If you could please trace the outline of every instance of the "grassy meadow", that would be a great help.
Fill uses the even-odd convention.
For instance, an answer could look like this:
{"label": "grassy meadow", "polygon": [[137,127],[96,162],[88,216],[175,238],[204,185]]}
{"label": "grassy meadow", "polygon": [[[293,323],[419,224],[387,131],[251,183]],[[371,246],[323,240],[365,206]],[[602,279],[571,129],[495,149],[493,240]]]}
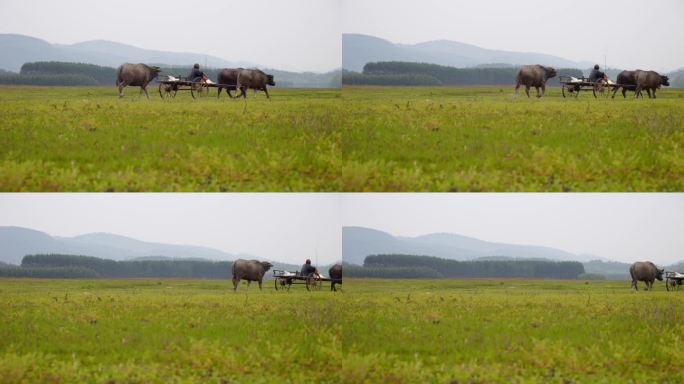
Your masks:
{"label": "grassy meadow", "polygon": [[271,102],[261,95],[246,100],[218,100],[212,96],[193,101],[188,93],[179,93],[175,100],[162,100],[151,85],[151,100],[139,97],[137,88],[127,88],[127,96],[119,100],[114,87],[0,87],[0,191],[679,191],[684,189],[684,89],[662,89],[657,100],[595,99],[587,92],[576,98],[562,99],[559,88],[550,88],[542,100],[514,97],[512,87],[348,87],[338,90],[273,89]]}
{"label": "grassy meadow", "polygon": [[303,286],[294,286],[290,292],[275,291],[269,281],[262,292],[255,288],[233,294],[228,281],[174,279],[68,280],[0,279],[0,381],[55,383],[191,383],[486,383],[683,382],[684,292],[667,292],[660,281],[652,292],[630,290],[628,281],[574,281],[510,279],[412,280],[346,279],[342,292],[307,292]]}
{"label": "grassy meadow", "polygon": [[580,94],[578,98],[563,99],[559,88],[548,88],[545,98],[528,100],[523,91],[516,99],[512,87],[346,87],[342,89],[346,123],[342,138],[342,184],[347,191],[680,191],[684,189],[684,89],[661,89],[656,100],[617,97],[594,99],[590,92]]}
{"label": "grassy meadow", "polygon": [[249,92],[247,100],[229,100],[223,93],[221,101],[216,100],[216,89],[211,90],[210,96],[193,101],[189,92],[179,92],[174,100],[161,100],[154,84],[149,86],[150,100],[138,96],[138,87],[128,87],[124,98],[119,100],[116,87],[34,87],[0,86],[0,191],[330,191],[339,189],[340,149],[340,90],[272,89],[270,102],[261,92],[256,98]]}

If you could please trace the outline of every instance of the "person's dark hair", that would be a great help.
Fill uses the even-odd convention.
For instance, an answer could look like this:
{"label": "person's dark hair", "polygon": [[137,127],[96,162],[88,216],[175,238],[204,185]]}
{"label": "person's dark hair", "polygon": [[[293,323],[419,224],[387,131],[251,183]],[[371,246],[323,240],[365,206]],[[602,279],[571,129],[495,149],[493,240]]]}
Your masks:
{"label": "person's dark hair", "polygon": [[311,260],[309,259],[307,259],[305,263],[306,264],[311,264]]}
{"label": "person's dark hair", "polygon": [[199,69],[200,67],[201,66],[197,63],[195,63],[193,67]]}
{"label": "person's dark hair", "polygon": [[599,69],[599,65],[597,63],[594,67],[595,70],[598,70]]}

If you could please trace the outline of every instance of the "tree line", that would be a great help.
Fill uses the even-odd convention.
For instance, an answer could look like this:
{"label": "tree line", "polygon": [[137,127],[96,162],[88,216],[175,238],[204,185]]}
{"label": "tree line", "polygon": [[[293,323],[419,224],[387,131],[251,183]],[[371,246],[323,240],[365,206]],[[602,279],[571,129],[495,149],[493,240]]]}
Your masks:
{"label": "tree line", "polygon": [[184,277],[226,279],[231,278],[231,272],[232,262],[226,261],[219,262],[202,260],[141,260],[119,261],[86,256],[55,254],[24,255],[20,266],[6,265],[0,265],[0,276],[9,277],[64,278],[125,278],[148,277]]}
{"label": "tree line", "polygon": [[[388,61],[386,62],[370,62],[365,65],[362,73],[348,71],[344,71],[342,81],[346,85],[371,85],[404,86],[421,85],[425,86],[444,85],[508,85],[515,84],[515,80],[519,67],[485,67],[459,68],[434,64],[409,62]],[[582,70],[571,68],[560,68],[558,74],[580,77],[584,76]],[[558,76],[547,81],[547,85],[560,85]]]}
{"label": "tree line", "polygon": [[[61,62],[49,61],[51,62],[34,62],[24,63],[18,73],[4,71],[0,72],[0,84],[23,85],[72,86],[114,86],[117,68],[83,63]],[[337,87],[341,86],[341,75],[339,71],[334,71],[320,74],[307,72],[299,73],[275,70],[267,71],[275,76],[277,87],[304,87],[308,88]],[[187,76],[191,66],[161,66],[162,73],[177,76]],[[218,73],[221,69],[217,68],[202,68],[209,78],[216,81]]]}
{"label": "tree line", "polygon": [[586,272],[582,263],[573,261],[527,260],[522,259],[506,260],[480,260],[458,261],[429,256],[423,256],[399,254],[384,254],[366,256],[363,266],[345,265],[345,276],[352,277],[414,278],[458,278],[481,277],[513,277],[575,279]]}

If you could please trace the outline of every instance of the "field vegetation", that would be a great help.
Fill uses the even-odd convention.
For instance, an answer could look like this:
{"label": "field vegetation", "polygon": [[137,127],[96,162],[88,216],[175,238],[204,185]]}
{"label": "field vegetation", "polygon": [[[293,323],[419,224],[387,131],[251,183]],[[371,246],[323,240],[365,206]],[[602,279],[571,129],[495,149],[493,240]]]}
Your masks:
{"label": "field vegetation", "polygon": [[563,99],[558,88],[549,88],[542,101],[513,96],[513,87],[346,87],[342,90],[273,89],[271,102],[262,95],[244,101],[208,98],[193,101],[189,94],[179,94],[175,100],[162,101],[151,87],[151,101],[138,97],[136,88],[128,88],[126,98],[118,100],[114,87],[36,87],[0,86],[0,190],[11,191],[678,191],[684,189],[684,90],[662,89],[657,100],[594,98],[587,93],[575,98]]}
{"label": "field vegetation", "polygon": [[119,100],[115,87],[0,87],[0,190],[9,191],[318,191],[339,190],[340,152],[340,90],[273,89],[270,102],[262,93],[255,98],[250,91],[248,100],[216,100],[216,90],[208,97],[193,101],[189,93],[179,92],[175,100],[161,100],[154,86],[150,86],[150,99],[138,97],[138,87],[127,87],[125,98]]}
{"label": "field vegetation", "polygon": [[629,290],[629,281],[594,281],[519,279],[400,280],[378,279],[346,279],[342,292],[308,292],[300,285],[287,292],[273,290],[269,282],[261,292],[253,288],[232,293],[226,280],[146,279],[49,280],[0,278],[0,377],[7,382],[78,383],[172,383],[195,382],[218,383],[529,383],[642,382],[681,383],[684,379],[684,354],[680,353],[684,326],[684,297],[681,292],[667,292],[660,281],[651,292]]}
{"label": "field vegetation", "polygon": [[342,89],[346,123],[342,138],[342,184],[345,191],[679,191],[684,189],[684,89],[661,89],[656,100],[627,98],[594,98],[589,91],[576,98],[563,99],[558,88],[547,88],[546,96],[540,100],[514,96],[513,87],[352,87]]}

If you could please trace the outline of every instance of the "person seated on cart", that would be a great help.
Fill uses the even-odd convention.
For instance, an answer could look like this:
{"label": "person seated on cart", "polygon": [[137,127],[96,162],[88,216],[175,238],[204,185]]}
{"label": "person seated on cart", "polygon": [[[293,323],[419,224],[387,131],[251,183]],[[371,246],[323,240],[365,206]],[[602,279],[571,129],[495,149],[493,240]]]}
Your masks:
{"label": "person seated on cart", "polygon": [[311,264],[311,260],[307,259],[305,263],[302,267],[300,272],[301,276],[305,276],[307,277],[311,275],[312,274],[317,274],[317,269],[313,266]]}
{"label": "person seated on cart", "polygon": [[600,68],[598,64],[596,64],[590,74],[589,79],[590,82],[595,83],[599,81],[603,81],[606,80],[607,82],[607,77],[605,73],[601,71],[600,72]]}
{"label": "person seated on cart", "polygon": [[202,81],[205,75],[204,72],[200,71],[200,65],[197,63],[195,63],[188,76],[187,75],[187,79],[188,81],[197,82]]}

